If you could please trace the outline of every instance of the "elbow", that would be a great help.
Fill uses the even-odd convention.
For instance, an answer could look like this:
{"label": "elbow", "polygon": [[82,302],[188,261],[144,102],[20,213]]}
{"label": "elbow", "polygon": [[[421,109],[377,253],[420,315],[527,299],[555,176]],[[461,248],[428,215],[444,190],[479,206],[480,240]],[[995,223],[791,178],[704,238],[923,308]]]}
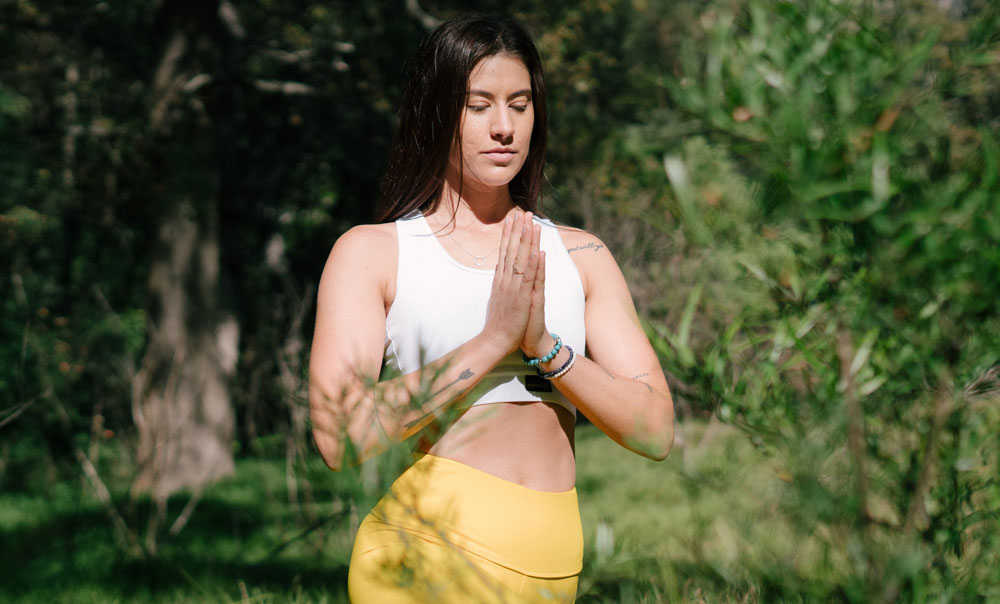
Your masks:
{"label": "elbow", "polygon": [[342,467],[343,454],[334,451],[333,447],[325,447],[319,443],[322,441],[314,434],[314,440],[316,441],[317,447],[324,462],[329,469],[335,472],[341,471]]}
{"label": "elbow", "polygon": [[664,408],[662,415],[653,422],[650,430],[646,432],[645,446],[639,453],[653,461],[662,461],[667,458],[673,446],[675,436],[673,407],[671,403]]}
{"label": "elbow", "polygon": [[668,430],[663,432],[659,432],[655,434],[647,434],[641,443],[637,443],[638,446],[630,447],[632,450],[646,458],[655,461],[662,461],[666,459],[674,445],[674,430]]}
{"label": "elbow", "polygon": [[669,454],[672,449],[675,437],[674,418],[671,405],[670,412],[665,420],[661,429],[657,431],[656,446],[651,457],[654,461],[663,461]]}
{"label": "elbow", "polygon": [[621,443],[627,448],[640,455],[654,461],[662,461],[667,458],[672,448],[674,435],[672,428],[665,430],[649,430],[645,431],[639,436],[635,436]]}
{"label": "elbow", "polygon": [[312,414],[312,432],[313,440],[318,451],[325,464],[333,471],[338,471],[342,469],[344,453],[343,439],[337,437],[329,422],[322,421],[314,411]]}
{"label": "elbow", "polygon": [[314,384],[310,384],[310,418],[313,440],[318,451],[325,464],[333,471],[338,471],[342,469],[345,450],[344,443],[344,436],[340,421],[331,404],[331,399]]}
{"label": "elbow", "polygon": [[673,431],[671,430],[668,437],[660,440],[650,451],[648,458],[655,461],[662,461],[666,459],[672,449],[673,441]]}
{"label": "elbow", "polygon": [[322,459],[328,468],[336,472],[348,467],[357,466],[373,453],[372,447],[366,448],[343,432],[332,432],[320,427],[314,426],[312,432],[314,441]]}
{"label": "elbow", "polygon": [[393,442],[382,428],[372,406],[357,403],[350,405],[348,410],[344,410],[346,393],[337,399],[330,397],[325,389],[310,386],[310,411],[313,439],[324,462],[331,470],[338,471],[346,467],[356,466],[377,453]]}

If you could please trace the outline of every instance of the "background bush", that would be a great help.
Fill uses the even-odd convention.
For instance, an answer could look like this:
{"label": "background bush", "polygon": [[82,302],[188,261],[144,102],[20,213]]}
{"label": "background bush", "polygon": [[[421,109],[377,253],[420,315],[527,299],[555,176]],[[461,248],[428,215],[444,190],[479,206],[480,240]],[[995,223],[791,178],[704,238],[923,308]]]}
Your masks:
{"label": "background bush", "polygon": [[[994,6],[970,6],[966,19],[950,19],[933,3],[805,2],[754,2],[731,7],[716,5],[699,15],[704,38],[693,37],[683,48],[680,74],[663,82],[676,109],[665,120],[637,126],[638,158],[661,157],[670,188],[650,211],[681,254],[671,307],[683,310],[674,321],[650,322],[666,365],[682,385],[681,393],[744,430],[769,457],[786,484],[779,511],[791,521],[793,547],[735,571],[760,582],[772,598],[806,593],[810,598],[856,601],[974,601],[996,590],[998,486],[998,296],[1000,292],[1000,122],[997,80],[997,14]],[[670,136],[685,119],[695,120],[694,136]]]}
{"label": "background bush", "polygon": [[[593,0],[568,2],[477,2],[475,8],[515,14],[536,34],[551,88],[550,187],[543,205],[556,219],[596,231],[617,255],[675,394],[681,427],[674,458],[658,470],[628,459],[627,497],[613,499],[605,451],[583,431],[580,470],[588,544],[584,601],[981,601],[1000,596],[1000,448],[1000,315],[1000,9],[991,1]],[[425,17],[447,18],[473,8],[466,3],[339,2],[277,1],[256,4],[103,2],[87,6],[20,0],[0,3],[0,248],[4,265],[0,335],[0,483],[7,513],[0,526],[12,553],[37,560],[24,578],[2,582],[19,597],[90,592],[93,599],[214,599],[252,595],[256,568],[276,601],[323,600],[328,592],[321,563],[284,594],[280,588],[309,555],[342,572],[353,523],[398,470],[399,454],[336,476],[325,472],[305,439],[303,387],[314,291],[326,253],[339,233],[370,216],[407,57],[426,31]],[[237,420],[235,481],[157,505],[128,491],[137,468],[133,404],[136,374],[155,329],[149,271],[167,212],[181,201],[218,220],[220,255],[219,305],[240,324],[239,362],[230,387]],[[203,67],[210,79],[188,79],[171,128],[154,129],[156,71],[174,28],[202,36],[184,68]],[[251,581],[250,592],[227,592],[200,574],[196,598],[165,579],[184,570],[191,546],[205,555],[196,566],[223,581]],[[32,544],[93,523],[67,543],[98,543],[109,557],[79,558],[75,547],[38,550]],[[245,36],[236,38],[219,24],[226,5],[237,13]],[[645,534],[621,508],[638,501],[649,514]],[[147,573],[162,583],[117,584],[122,569]],[[82,569],[64,591],[48,581],[66,567]],[[278,528],[248,530],[255,513]],[[205,566],[211,557],[232,560],[226,568]],[[228,508],[233,529],[217,535]]]}

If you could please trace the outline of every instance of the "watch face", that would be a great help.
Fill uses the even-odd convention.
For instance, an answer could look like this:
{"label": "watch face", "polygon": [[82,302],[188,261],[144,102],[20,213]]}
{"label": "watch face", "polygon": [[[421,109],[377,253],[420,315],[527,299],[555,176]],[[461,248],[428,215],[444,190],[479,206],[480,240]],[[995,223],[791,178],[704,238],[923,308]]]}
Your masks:
{"label": "watch face", "polygon": [[552,386],[549,381],[536,375],[530,374],[525,376],[525,387],[530,392],[552,392]]}

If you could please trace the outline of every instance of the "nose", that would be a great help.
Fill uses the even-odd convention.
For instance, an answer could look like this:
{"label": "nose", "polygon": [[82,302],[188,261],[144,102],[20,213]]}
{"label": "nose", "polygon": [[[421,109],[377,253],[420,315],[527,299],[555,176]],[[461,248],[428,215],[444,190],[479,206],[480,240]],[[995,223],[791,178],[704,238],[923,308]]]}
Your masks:
{"label": "nose", "polygon": [[509,144],[513,141],[514,126],[513,117],[509,108],[505,108],[498,111],[494,112],[494,118],[491,123],[491,134],[492,138],[502,144]]}

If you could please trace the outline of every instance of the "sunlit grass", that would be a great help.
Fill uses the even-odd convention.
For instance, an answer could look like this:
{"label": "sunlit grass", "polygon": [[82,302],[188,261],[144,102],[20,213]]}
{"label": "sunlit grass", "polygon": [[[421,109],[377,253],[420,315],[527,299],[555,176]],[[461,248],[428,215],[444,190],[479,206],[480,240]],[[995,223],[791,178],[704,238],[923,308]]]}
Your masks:
{"label": "sunlit grass", "polygon": [[[278,457],[239,460],[236,475],[213,486],[202,498],[189,523],[175,536],[161,535],[156,558],[138,559],[126,555],[116,545],[106,511],[74,484],[59,484],[40,494],[0,494],[0,600],[43,604],[67,602],[220,602],[329,603],[346,602],[346,576],[354,527],[365,511],[337,501],[339,475],[324,471],[318,458],[298,467],[299,484],[310,478],[311,498],[300,491],[297,506],[288,501],[284,458]],[[580,425],[577,438],[578,482],[586,545],[585,568],[580,583],[579,602],[757,602],[760,578],[747,575],[744,569],[767,564],[790,552],[808,552],[808,544],[791,543],[778,508],[781,480],[740,432],[716,423],[687,422],[680,429],[683,439],[664,462],[652,462],[621,448],[590,425]],[[129,504],[123,485],[113,485],[122,515],[141,538],[150,510],[149,503]],[[169,502],[168,527],[187,501],[183,496]],[[787,559],[789,565],[811,564],[809,556]]]}
{"label": "sunlit grass", "polygon": [[[656,463],[635,456],[593,430],[582,430],[578,439],[578,481],[587,547],[587,567],[581,580],[581,601],[623,602],[692,601],[756,601],[756,581],[739,570],[755,555],[770,557],[773,552],[792,549],[785,526],[776,513],[781,484],[775,472],[740,432],[717,423],[685,422],[679,431],[681,439],[665,462]],[[608,552],[607,533],[614,535],[614,544]],[[598,531],[605,532],[604,544],[599,543]]]}

